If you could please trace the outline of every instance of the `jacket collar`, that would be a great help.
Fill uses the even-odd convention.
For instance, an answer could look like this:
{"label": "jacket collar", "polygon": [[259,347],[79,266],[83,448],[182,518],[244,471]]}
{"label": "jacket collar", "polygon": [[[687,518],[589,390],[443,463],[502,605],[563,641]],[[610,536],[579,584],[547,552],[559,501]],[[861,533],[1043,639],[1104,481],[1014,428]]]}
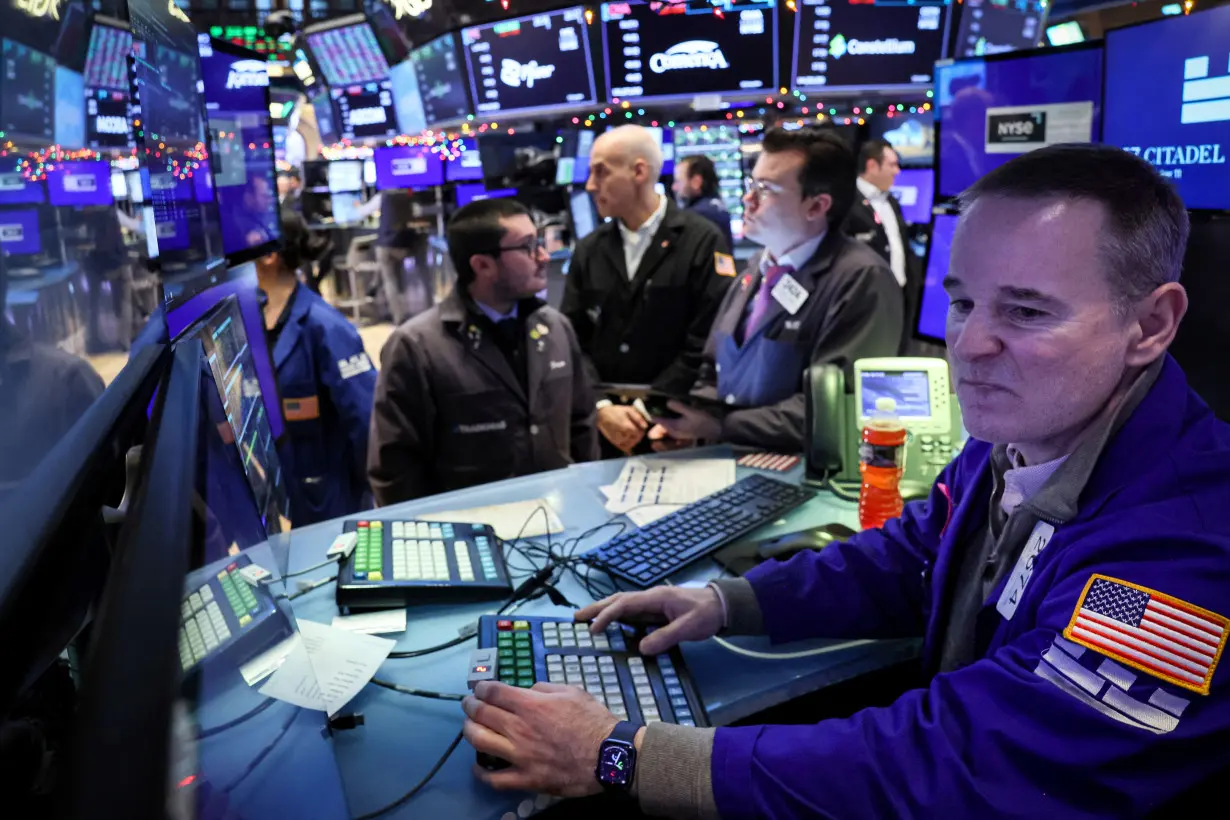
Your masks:
{"label": "jacket collar", "polygon": [[301,337],[312,306],[312,293],[304,284],[298,283],[295,289],[290,313],[286,323],[279,335],[272,352],[275,370],[283,365],[298,344]]}
{"label": "jacket collar", "polygon": [[642,257],[635,278],[629,282],[623,247],[623,237],[617,220],[613,219],[601,226],[608,232],[601,240],[610,264],[619,272],[618,278],[621,287],[637,288],[650,279],[659,265],[673,250],[679,235],[684,229],[687,223],[684,210],[679,208],[670,197],[663,197],[666,201],[666,210],[659,226]]}
{"label": "jacket collar", "polygon": [[[454,287],[445,299],[439,304],[439,314],[442,322],[453,325],[462,323],[471,318],[487,318],[467,293],[463,293],[459,287]],[[518,317],[528,321],[532,314],[545,307],[546,303],[535,297],[532,297],[518,301],[516,310]]]}

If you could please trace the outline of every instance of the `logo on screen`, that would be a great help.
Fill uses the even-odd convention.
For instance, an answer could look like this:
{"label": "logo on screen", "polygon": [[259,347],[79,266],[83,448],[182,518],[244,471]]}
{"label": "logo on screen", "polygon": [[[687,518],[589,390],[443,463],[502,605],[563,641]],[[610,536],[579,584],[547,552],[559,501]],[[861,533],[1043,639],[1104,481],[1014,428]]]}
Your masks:
{"label": "logo on screen", "polygon": [[396,176],[419,175],[425,174],[427,170],[427,156],[416,156],[393,159],[391,165],[392,174]]}
{"label": "logo on screen", "polygon": [[382,124],[387,123],[387,116],[384,107],[366,107],[368,108],[354,109],[350,112],[350,122],[352,126],[364,126]]}
{"label": "logo on screen", "polygon": [[11,243],[18,243],[24,241],[24,227],[20,224],[9,224],[5,225],[0,225],[0,242]]}
{"label": "logo on screen", "polygon": [[871,55],[910,55],[915,53],[916,49],[915,41],[892,38],[880,40],[868,40],[848,39],[840,33],[831,38],[829,46],[829,55],[836,60],[848,54],[852,56]]}
{"label": "logo on screen", "polygon": [[988,116],[988,129],[987,140],[989,144],[1012,144],[1033,143],[1046,144],[1046,111],[1007,114],[993,114]]}
{"label": "logo on screen", "polygon": [[4,192],[21,191],[25,189],[25,180],[21,173],[7,173],[5,174],[0,174],[0,191]]}
{"label": "logo on screen", "polygon": [[226,87],[230,89],[235,89],[255,87],[264,87],[269,85],[268,71],[264,62],[256,60],[243,60],[235,63],[231,66],[228,76]]}
{"label": "logo on screen", "polygon": [[649,61],[651,70],[659,74],[670,70],[691,69],[699,69],[724,70],[729,68],[729,64],[718,44],[712,41],[692,40],[676,44],[663,52],[654,54]]}
{"label": "logo on screen", "polygon": [[66,174],[63,179],[63,187],[66,192],[85,193],[91,193],[97,191],[97,178],[91,174]]}
{"label": "logo on screen", "polygon": [[1226,77],[1209,77],[1210,56],[1199,56],[1185,60],[1181,116],[1181,124],[1191,124],[1230,121],[1230,68]]}
{"label": "logo on screen", "polygon": [[524,64],[512,59],[504,58],[501,62],[500,77],[505,84],[518,89],[524,84],[526,88],[532,88],[535,81],[546,80],[553,76],[555,69],[554,65],[540,65],[535,59]]}

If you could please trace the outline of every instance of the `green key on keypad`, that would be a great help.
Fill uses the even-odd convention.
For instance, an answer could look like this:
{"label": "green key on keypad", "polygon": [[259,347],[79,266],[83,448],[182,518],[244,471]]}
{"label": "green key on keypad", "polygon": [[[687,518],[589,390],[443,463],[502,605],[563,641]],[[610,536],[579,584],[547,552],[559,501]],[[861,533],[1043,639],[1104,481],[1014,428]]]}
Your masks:
{"label": "green key on keypad", "polygon": [[533,666],[533,661],[530,659],[518,659],[516,662],[516,667],[519,674],[532,674]]}
{"label": "green key on keypad", "polygon": [[532,675],[528,676],[521,676],[517,678],[516,685],[523,688],[528,688],[532,687],[535,681]]}
{"label": "green key on keypad", "polygon": [[498,653],[498,661],[501,666],[505,664],[512,664],[515,658],[513,650],[509,649],[501,649]]}
{"label": "green key on keypad", "polygon": [[499,673],[499,679],[503,682],[515,685],[517,680],[515,670],[511,669],[501,669]]}
{"label": "green key on keypad", "polygon": [[499,649],[512,649],[513,645],[513,640],[511,635],[507,633],[498,634],[497,643]]}

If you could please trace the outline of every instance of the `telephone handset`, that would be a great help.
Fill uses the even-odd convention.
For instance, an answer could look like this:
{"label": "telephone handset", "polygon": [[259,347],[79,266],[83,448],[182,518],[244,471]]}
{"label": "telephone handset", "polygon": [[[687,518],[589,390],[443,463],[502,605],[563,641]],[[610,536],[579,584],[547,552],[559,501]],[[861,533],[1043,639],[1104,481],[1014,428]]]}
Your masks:
{"label": "telephone handset", "polygon": [[844,449],[841,437],[849,431],[846,420],[845,379],[842,368],[833,364],[820,364],[811,367],[804,373],[805,415],[805,428],[807,439],[805,446],[805,466],[807,480],[822,481],[842,473]]}

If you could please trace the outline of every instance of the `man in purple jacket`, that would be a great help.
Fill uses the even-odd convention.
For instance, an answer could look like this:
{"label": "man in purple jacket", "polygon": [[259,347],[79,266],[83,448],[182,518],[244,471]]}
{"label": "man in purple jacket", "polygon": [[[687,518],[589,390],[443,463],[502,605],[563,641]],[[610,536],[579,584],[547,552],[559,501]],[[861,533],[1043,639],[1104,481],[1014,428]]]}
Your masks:
{"label": "man in purple jacket", "polygon": [[[657,723],[634,731],[638,753],[631,790],[646,813],[688,818],[887,817],[1123,817],[1145,815],[1228,768],[1230,760],[1230,670],[1219,668],[1230,614],[1230,432],[1193,393],[1167,350],[1188,303],[1178,279],[1189,226],[1181,199],[1150,165],[1116,148],[1085,145],[1049,147],[1021,156],[988,174],[965,193],[945,286],[952,298],[946,332],[962,412],[972,439],[936,483],[927,501],[910,504],[899,519],[818,552],[764,564],[742,579],[716,581],[705,589],[660,588],[606,599],[576,613],[599,631],[613,620],[657,615],[670,621],[641,644],[649,652],[720,633],[766,633],[777,643],[813,637],[872,638],[923,636],[927,683],[887,706],[815,725],[698,729]],[[529,691],[482,683],[466,702],[466,736],[477,749],[508,759],[510,768],[479,775],[493,786],[580,795],[601,791],[593,773],[600,746],[611,732],[628,733],[606,709],[576,689],[540,684]]]}

